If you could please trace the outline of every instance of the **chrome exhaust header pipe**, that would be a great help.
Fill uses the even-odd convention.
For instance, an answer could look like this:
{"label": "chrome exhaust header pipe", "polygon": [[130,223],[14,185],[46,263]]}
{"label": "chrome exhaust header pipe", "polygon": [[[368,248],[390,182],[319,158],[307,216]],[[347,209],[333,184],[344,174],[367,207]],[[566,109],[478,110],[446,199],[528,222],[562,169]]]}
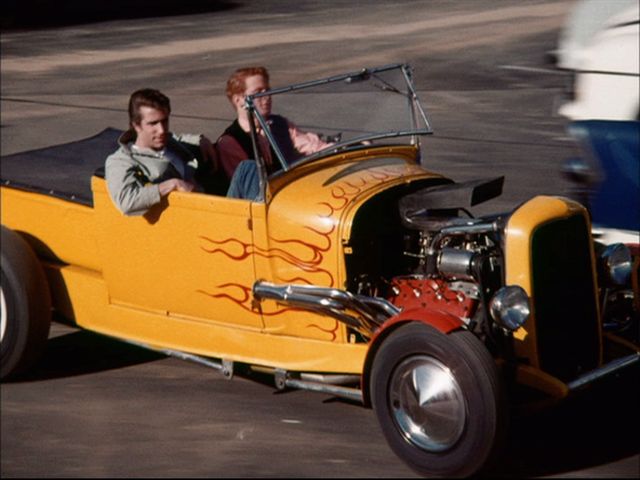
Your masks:
{"label": "chrome exhaust header pipe", "polygon": [[283,284],[279,285],[259,280],[254,283],[253,292],[254,298],[260,301],[267,299],[274,300],[282,304],[305,309],[331,316],[352,327],[368,338],[372,336],[374,331],[390,317],[400,312],[399,308],[384,299],[353,294],[347,291],[335,288],[306,285]]}

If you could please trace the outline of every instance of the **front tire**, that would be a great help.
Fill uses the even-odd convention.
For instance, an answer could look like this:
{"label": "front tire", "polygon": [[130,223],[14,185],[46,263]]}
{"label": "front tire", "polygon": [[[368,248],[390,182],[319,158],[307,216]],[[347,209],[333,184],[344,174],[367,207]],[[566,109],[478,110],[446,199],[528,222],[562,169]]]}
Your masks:
{"label": "front tire", "polygon": [[22,374],[35,363],[44,350],[49,333],[51,314],[51,299],[46,279],[41,266],[31,248],[21,236],[2,225],[1,230],[1,272],[0,295],[0,349],[1,355],[0,372],[2,380]]}
{"label": "front tire", "polygon": [[423,475],[441,477],[466,477],[482,469],[487,463],[503,437],[507,416],[504,406],[501,384],[495,363],[483,344],[471,332],[459,331],[446,335],[429,326],[418,323],[410,323],[393,332],[383,343],[374,360],[371,378],[371,400],[383,432],[393,451],[413,469]]}

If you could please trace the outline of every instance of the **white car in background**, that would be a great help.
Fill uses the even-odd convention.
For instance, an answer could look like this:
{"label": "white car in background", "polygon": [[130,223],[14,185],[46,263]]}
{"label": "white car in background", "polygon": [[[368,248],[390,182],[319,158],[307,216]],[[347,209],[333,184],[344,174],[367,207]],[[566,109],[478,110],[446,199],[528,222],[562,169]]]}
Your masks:
{"label": "white car in background", "polygon": [[578,3],[569,17],[560,37],[556,54],[558,68],[569,70],[574,73],[566,102],[559,107],[559,114],[571,120],[601,119],[606,120],[640,120],[640,5],[637,0],[584,0]]}

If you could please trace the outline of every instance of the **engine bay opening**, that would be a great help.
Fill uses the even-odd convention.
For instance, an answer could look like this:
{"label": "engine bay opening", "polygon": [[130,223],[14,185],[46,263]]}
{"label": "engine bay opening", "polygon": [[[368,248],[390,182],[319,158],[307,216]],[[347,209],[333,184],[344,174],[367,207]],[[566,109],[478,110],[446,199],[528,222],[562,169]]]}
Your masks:
{"label": "engine bay opening", "polygon": [[444,310],[461,319],[469,328],[486,337],[494,335],[495,326],[489,319],[487,306],[491,297],[504,283],[504,272],[501,237],[506,216],[474,217],[467,209],[500,194],[503,182],[502,178],[456,184],[440,179],[397,187],[384,192],[371,199],[355,215],[345,261],[348,276],[347,289],[357,295],[385,298],[400,309],[431,309]]}

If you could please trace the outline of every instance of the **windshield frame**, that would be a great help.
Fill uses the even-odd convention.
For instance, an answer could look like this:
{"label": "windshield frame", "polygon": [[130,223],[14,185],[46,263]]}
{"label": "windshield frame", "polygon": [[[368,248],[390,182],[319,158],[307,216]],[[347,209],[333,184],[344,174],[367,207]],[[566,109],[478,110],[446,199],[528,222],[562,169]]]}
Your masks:
{"label": "windshield frame", "polygon": [[[255,119],[249,121],[254,157],[257,161],[260,178],[260,189],[263,199],[268,176],[264,159],[258,147],[258,124],[265,135],[276,158],[282,170],[273,174],[278,175],[298,166],[358,145],[362,145],[375,140],[411,136],[410,144],[420,148],[420,137],[433,133],[428,116],[421,103],[414,87],[411,67],[407,64],[391,64],[383,66],[363,69],[357,71],[272,89],[254,94],[247,95],[245,99],[245,108],[250,119]],[[268,122],[259,112],[255,106],[255,100],[262,97],[282,94],[338,82],[354,82],[367,81],[372,78],[378,80],[381,84],[375,86],[382,90],[406,96],[409,107],[411,128],[402,130],[372,133],[356,136],[344,141],[338,141],[330,147],[309,155],[304,156],[291,162],[287,161],[269,127]],[[376,74],[400,69],[406,85],[406,92],[401,92]]]}

